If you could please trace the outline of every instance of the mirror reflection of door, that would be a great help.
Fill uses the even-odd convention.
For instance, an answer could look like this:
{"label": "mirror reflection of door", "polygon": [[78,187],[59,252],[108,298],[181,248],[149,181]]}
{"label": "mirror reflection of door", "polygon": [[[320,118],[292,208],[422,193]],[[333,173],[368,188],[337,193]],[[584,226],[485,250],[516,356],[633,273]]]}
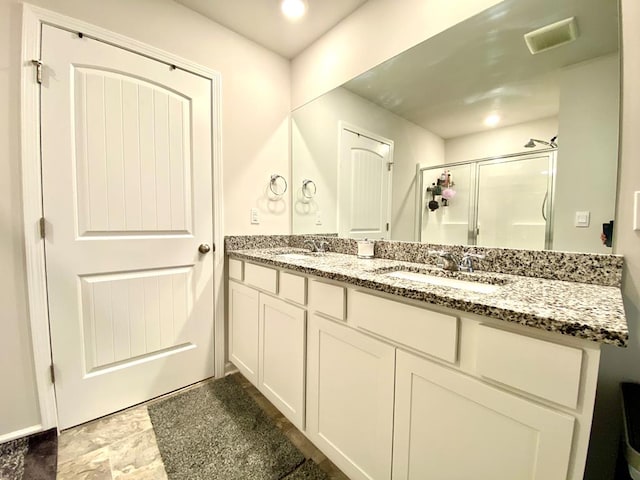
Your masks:
{"label": "mirror reflection of door", "polygon": [[340,147],[338,185],[338,218],[339,235],[351,238],[389,239],[391,230],[390,219],[391,188],[392,142],[384,139],[374,139],[370,134],[357,133],[356,129],[343,127],[340,132]]}
{"label": "mirror reflection of door", "polygon": [[549,154],[506,161],[488,162],[478,163],[477,236],[476,244],[481,246],[541,250],[546,248],[547,228],[550,206],[549,192],[550,164]]}

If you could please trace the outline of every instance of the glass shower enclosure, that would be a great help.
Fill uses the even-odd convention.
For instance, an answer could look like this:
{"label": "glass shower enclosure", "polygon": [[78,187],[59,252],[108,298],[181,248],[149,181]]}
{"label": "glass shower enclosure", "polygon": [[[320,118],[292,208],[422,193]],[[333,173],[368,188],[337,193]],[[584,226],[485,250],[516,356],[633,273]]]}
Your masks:
{"label": "glass shower enclosure", "polygon": [[418,221],[419,239],[422,243],[470,245],[541,250],[551,248],[552,238],[553,189],[555,176],[556,148],[442,165],[417,168],[418,182],[421,194]]}

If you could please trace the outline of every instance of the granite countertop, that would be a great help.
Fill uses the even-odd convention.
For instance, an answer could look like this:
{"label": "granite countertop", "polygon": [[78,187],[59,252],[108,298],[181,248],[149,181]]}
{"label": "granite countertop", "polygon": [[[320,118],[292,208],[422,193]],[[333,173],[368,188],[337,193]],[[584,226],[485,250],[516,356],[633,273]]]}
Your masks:
{"label": "granite countertop", "polygon": [[[232,257],[296,271],[305,274],[317,276],[432,304],[585,339],[600,343],[626,346],[628,341],[628,331],[620,289],[615,287],[479,271],[470,274],[462,272],[446,272],[432,265],[385,259],[361,259],[356,256],[330,252],[305,256],[301,258],[285,258],[280,255],[287,253],[305,253],[304,249],[286,248],[260,248],[256,249],[232,250],[226,252]],[[426,283],[394,277],[387,274],[396,271],[409,271],[496,285],[500,286],[495,292],[484,293]]]}

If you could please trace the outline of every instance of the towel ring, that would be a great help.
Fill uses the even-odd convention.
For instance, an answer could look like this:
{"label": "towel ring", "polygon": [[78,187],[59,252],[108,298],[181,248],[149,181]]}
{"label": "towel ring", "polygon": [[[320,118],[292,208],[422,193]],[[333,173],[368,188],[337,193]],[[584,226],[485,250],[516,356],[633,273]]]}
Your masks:
{"label": "towel ring", "polygon": [[[272,174],[271,176],[269,188],[274,195],[279,196],[283,195],[287,189],[287,183],[284,177],[278,174]],[[281,182],[277,181],[281,179]]]}
{"label": "towel ring", "polygon": [[[316,185],[312,180],[308,179],[304,179],[302,183],[302,192],[304,197],[308,198],[312,198],[316,195],[317,191],[317,189]],[[313,190],[310,189],[310,186],[312,186]]]}

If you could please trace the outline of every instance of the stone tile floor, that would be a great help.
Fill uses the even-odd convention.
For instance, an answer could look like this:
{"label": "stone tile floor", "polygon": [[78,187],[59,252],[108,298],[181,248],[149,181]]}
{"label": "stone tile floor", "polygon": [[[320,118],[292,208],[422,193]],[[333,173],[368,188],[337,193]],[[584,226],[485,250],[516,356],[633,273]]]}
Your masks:
{"label": "stone tile floor", "polygon": [[58,445],[58,479],[63,480],[79,479],[84,480],[147,479],[162,480],[167,478],[156,442],[154,433],[145,404],[61,432]]}
{"label": "stone tile floor", "polygon": [[[163,480],[167,478],[147,410],[147,404],[157,400],[131,408],[61,432],[58,441],[58,480]],[[269,416],[277,426],[303,454],[306,458],[315,461],[331,480],[349,480],[346,476],[270,403],[258,390],[239,374],[234,374],[233,377]],[[195,388],[202,384],[197,384],[186,388]]]}

